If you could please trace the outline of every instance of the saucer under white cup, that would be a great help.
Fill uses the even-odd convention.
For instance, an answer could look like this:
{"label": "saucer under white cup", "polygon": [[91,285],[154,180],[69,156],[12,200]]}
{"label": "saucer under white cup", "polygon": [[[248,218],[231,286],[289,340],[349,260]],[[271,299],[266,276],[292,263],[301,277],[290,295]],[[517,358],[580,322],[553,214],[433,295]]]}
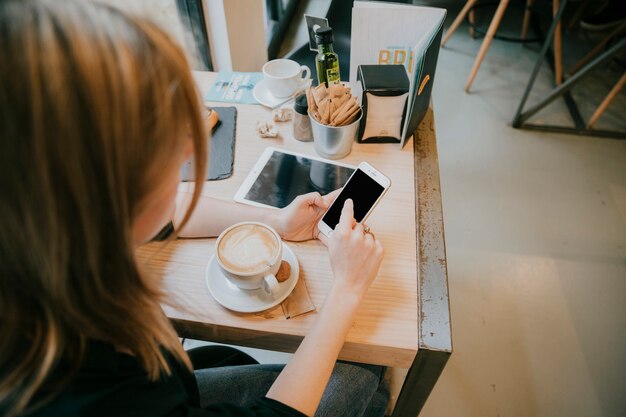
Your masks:
{"label": "saucer under white cup", "polygon": [[277,98],[272,95],[268,88],[268,85],[265,79],[261,79],[254,87],[252,92],[254,99],[262,105],[273,109],[293,99],[297,93],[301,91],[310,85],[311,79],[306,80],[303,84],[302,88],[300,88],[290,96],[286,98]]}
{"label": "saucer under white cup", "polygon": [[233,311],[245,313],[250,313],[263,311],[273,307],[279,304],[289,296],[295,287],[299,278],[299,263],[294,253],[290,247],[283,242],[283,260],[289,262],[291,269],[290,277],[279,285],[279,289],[273,294],[268,294],[262,288],[254,290],[244,290],[237,287],[228,280],[220,269],[215,259],[215,254],[210,258],[206,270],[206,280],[207,286],[214,299],[224,307]]}
{"label": "saucer under white cup", "polygon": [[261,104],[267,107],[273,108],[277,107],[293,98],[294,95],[305,88],[309,85],[311,72],[309,68],[292,60],[286,59],[275,59],[264,64],[262,69],[263,79],[255,85],[252,93],[255,99]]}

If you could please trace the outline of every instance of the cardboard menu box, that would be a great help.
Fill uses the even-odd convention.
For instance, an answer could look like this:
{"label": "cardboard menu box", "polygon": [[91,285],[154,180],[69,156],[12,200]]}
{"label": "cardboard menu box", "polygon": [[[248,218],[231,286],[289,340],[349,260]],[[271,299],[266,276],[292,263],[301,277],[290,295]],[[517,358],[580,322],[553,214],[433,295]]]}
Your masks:
{"label": "cardboard menu box", "polygon": [[352,13],[352,22],[350,64],[350,82],[355,91],[359,92],[359,84],[357,80],[357,69],[359,65],[402,64],[406,69],[409,80],[409,90],[400,142],[402,147],[406,141],[414,132],[428,110],[434,79],[446,11],[445,9],[392,3],[355,1]]}

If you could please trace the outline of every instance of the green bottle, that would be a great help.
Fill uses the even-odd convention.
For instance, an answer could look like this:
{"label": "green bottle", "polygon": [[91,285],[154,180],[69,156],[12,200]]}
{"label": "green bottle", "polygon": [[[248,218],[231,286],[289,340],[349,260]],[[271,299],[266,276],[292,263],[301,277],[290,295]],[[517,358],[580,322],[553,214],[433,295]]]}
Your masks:
{"label": "green bottle", "polygon": [[333,50],[333,39],[332,28],[328,27],[317,29],[315,35],[315,39],[318,46],[318,53],[315,58],[319,85],[323,83],[328,87],[331,84],[340,82],[339,61],[338,55]]}

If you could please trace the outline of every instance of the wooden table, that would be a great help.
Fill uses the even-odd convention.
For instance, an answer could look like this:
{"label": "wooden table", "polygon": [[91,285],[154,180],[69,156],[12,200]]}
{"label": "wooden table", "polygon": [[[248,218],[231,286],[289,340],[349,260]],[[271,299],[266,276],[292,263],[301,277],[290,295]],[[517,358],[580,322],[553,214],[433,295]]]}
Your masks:
{"label": "wooden table", "polygon": [[[415,141],[411,139],[403,149],[391,144],[354,144],[352,153],[340,162],[356,165],[365,159],[391,178],[391,188],[370,217],[368,223],[385,248],[386,255],[377,278],[371,287],[357,315],[340,355],[340,359],[409,369],[394,411],[394,416],[410,416],[418,414],[452,351],[451,342],[446,263],[437,154],[433,115],[431,110],[418,129]],[[139,259],[147,260],[150,267],[165,273],[165,289],[173,303],[164,307],[180,335],[184,337],[293,353],[316,319],[316,312],[286,320],[280,307],[256,314],[235,313],[220,306],[210,295],[205,282],[206,264],[213,252],[214,239],[182,239],[165,246],[158,242],[146,245],[138,251]],[[231,199],[262,151],[269,145],[315,155],[312,142],[300,142],[292,138],[290,123],[279,124],[280,137],[276,139],[259,139],[255,133],[256,121],[271,119],[271,111],[258,105],[238,105],[234,174],[227,180],[207,182],[202,193],[218,198]],[[300,279],[304,279],[314,304],[320,308],[331,285],[332,277],[327,250],[318,240],[300,243],[287,243],[295,252],[301,267]],[[211,86],[215,74],[197,72],[194,76],[203,92]],[[219,106],[230,105],[226,103],[210,103]]]}

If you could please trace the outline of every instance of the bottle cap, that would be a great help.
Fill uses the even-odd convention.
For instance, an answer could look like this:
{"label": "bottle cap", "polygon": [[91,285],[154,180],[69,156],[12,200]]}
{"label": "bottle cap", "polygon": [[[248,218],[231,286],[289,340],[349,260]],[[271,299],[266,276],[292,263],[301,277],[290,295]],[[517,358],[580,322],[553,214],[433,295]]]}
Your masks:
{"label": "bottle cap", "polygon": [[294,109],[297,113],[304,115],[307,115],[308,109],[308,104],[306,94],[300,94],[295,98]]}
{"label": "bottle cap", "polygon": [[333,41],[333,37],[332,28],[330,27],[319,28],[315,33],[315,40],[318,45],[321,44],[325,44],[332,43]]}

